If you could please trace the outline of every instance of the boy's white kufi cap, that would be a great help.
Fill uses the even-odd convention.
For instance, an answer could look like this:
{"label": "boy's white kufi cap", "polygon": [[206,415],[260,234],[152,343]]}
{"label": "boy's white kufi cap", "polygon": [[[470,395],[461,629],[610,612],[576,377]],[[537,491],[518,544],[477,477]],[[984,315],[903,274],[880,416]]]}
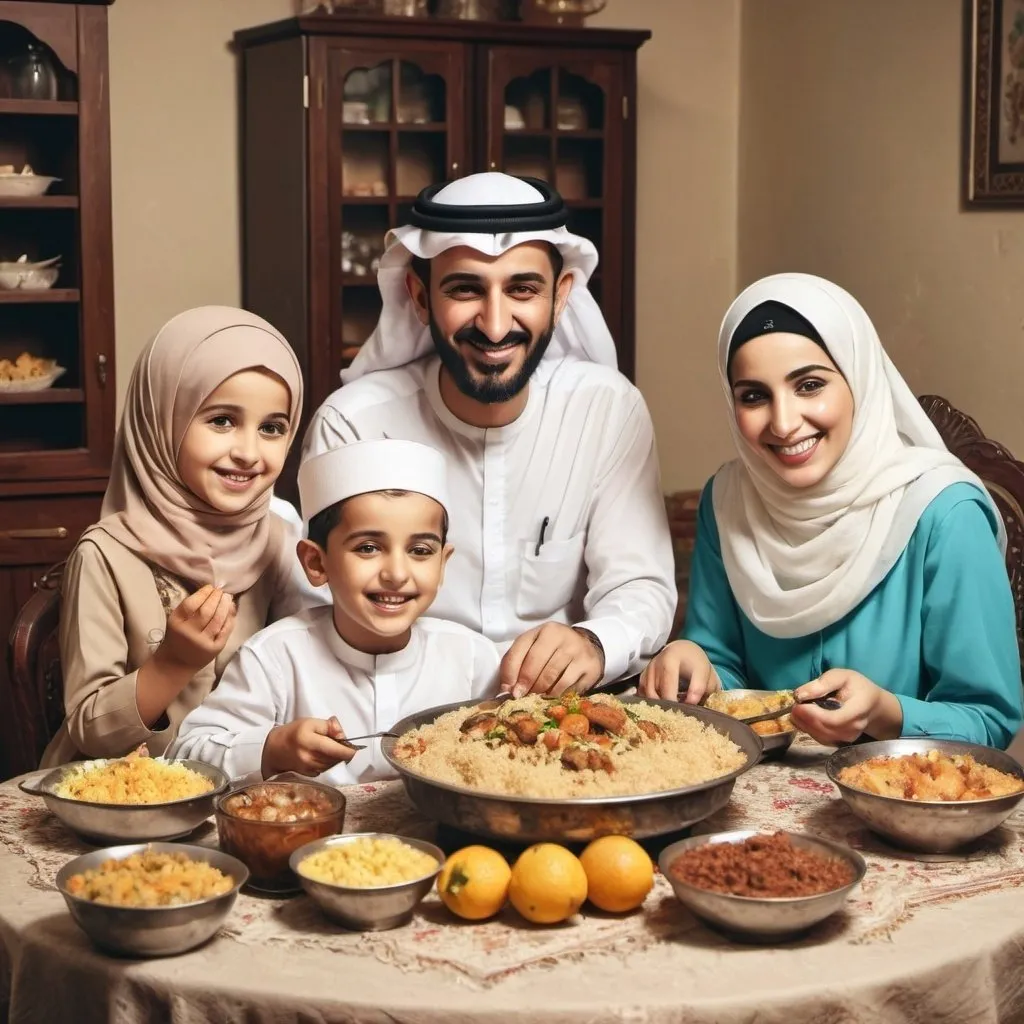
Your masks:
{"label": "boy's white kufi cap", "polygon": [[417,492],[432,498],[448,511],[447,465],[444,455],[435,448],[416,442],[394,439],[380,439],[353,442],[306,460],[299,467],[298,480],[302,517],[306,521],[330,506],[357,495],[384,490],[399,490]]}

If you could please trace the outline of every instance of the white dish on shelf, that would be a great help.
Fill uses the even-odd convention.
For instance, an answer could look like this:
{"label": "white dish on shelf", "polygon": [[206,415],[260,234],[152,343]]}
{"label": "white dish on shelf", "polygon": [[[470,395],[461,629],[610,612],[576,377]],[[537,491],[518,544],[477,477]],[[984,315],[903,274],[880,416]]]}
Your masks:
{"label": "white dish on shelf", "polygon": [[0,178],[0,197],[27,197],[43,195],[49,189],[52,184],[61,180],[61,178],[32,174],[1,173]]}
{"label": "white dish on shelf", "polygon": [[17,289],[32,290],[45,290],[51,288],[60,275],[59,256],[43,261],[31,262],[23,255],[18,261],[0,261],[0,289],[11,290]]}
{"label": "white dish on shelf", "polygon": [[40,376],[8,381],[0,380],[0,395],[16,393],[27,393],[45,390],[53,386],[56,380],[66,372],[66,368],[55,365],[45,374]]}

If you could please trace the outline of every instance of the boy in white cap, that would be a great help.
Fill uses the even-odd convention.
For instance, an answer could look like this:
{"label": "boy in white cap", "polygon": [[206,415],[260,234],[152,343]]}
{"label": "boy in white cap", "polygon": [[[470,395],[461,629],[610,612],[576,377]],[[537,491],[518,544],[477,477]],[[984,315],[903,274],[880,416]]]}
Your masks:
{"label": "boy in white cap", "polygon": [[615,344],[587,282],[597,266],[598,252],[589,240],[566,230],[567,205],[545,181],[484,172],[425,189],[415,200],[410,223],[389,233],[378,276],[383,305],[379,324],[342,377],[345,385],[329,397],[312,419],[305,441],[304,458],[358,440],[388,435],[428,443],[448,456],[452,497],[459,510],[452,537],[460,553],[438,598],[437,614],[478,630],[502,647],[501,687],[515,693],[578,690],[637,671],[667,640],[676,605],[672,549],[650,416],[640,392],[617,370]]}
{"label": "boy in white cap", "polygon": [[442,704],[496,693],[499,657],[496,647],[484,637],[456,623],[421,617],[433,601],[454,548],[447,542],[448,504],[445,458],[437,450],[411,441],[377,440],[351,444],[304,462],[298,479],[303,518],[309,522],[308,539],[299,542],[298,555],[311,584],[330,587],[333,604],[281,620],[245,642],[208,699],[184,719],[171,756],[195,758],[222,767],[232,778],[258,771],[265,776],[288,770],[342,784],[394,776],[375,739],[358,752],[343,742],[346,736],[363,736],[388,730],[404,716]]}

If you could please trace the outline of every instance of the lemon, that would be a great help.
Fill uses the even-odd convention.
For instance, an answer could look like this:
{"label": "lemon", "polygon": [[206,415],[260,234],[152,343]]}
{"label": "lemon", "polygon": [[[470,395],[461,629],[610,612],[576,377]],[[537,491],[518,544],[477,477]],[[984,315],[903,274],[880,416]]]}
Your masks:
{"label": "lemon", "polygon": [[507,900],[511,870],[505,858],[495,850],[481,845],[472,845],[459,850],[448,857],[437,879],[437,889],[442,902],[457,916],[470,920],[483,920],[499,912]]}
{"label": "lemon", "polygon": [[644,849],[628,836],[610,835],[592,841],[581,854],[580,861],[586,874],[589,901],[602,910],[618,913],[632,910],[641,905],[653,886],[654,873],[652,861]]}
{"label": "lemon", "polygon": [[529,847],[520,855],[512,869],[508,898],[517,911],[529,921],[542,924],[550,924],[564,921],[574,915],[587,897],[587,876],[578,858],[565,848],[554,843],[541,843]]}

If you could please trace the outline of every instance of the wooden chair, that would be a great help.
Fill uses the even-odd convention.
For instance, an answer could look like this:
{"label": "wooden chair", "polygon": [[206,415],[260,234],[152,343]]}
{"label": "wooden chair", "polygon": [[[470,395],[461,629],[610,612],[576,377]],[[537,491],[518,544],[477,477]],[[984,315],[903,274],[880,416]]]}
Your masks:
{"label": "wooden chair", "polygon": [[1016,459],[1005,447],[986,437],[976,421],[958,410],[945,399],[934,395],[924,395],[918,400],[951,452],[982,479],[1002,515],[1007,535],[1006,563],[1015,606],[1018,643],[1024,667],[1024,463]]}
{"label": "wooden chair", "polygon": [[63,685],[60,666],[58,636],[60,609],[60,589],[63,564],[59,564],[44,574],[36,584],[36,590],[19,612],[12,627],[7,653],[11,700],[6,713],[0,721],[0,778],[10,777],[35,769],[48,742],[56,733],[64,719]]}

